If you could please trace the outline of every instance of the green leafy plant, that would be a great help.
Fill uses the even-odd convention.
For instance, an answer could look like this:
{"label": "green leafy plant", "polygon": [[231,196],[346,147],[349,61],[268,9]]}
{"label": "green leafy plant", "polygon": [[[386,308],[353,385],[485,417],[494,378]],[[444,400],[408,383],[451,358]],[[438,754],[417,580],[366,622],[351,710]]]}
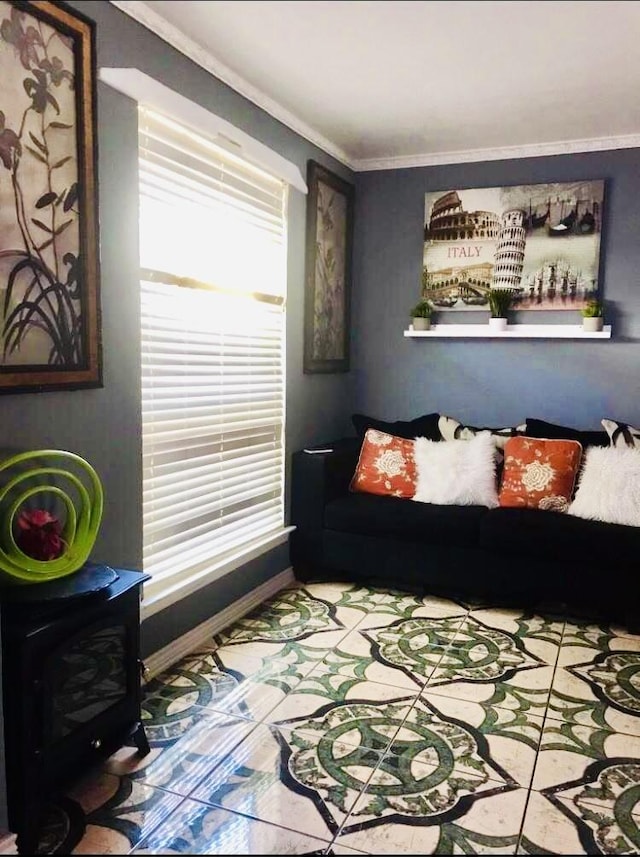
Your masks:
{"label": "green leafy plant", "polygon": [[416,318],[431,318],[433,313],[433,309],[431,305],[425,300],[421,300],[410,312],[411,317]]}
{"label": "green leafy plant", "polygon": [[511,289],[491,289],[488,294],[488,299],[491,317],[496,318],[503,318],[507,316],[507,312],[512,305],[516,292]]}
{"label": "green leafy plant", "polygon": [[603,317],[603,306],[599,301],[595,299],[591,299],[581,311],[582,316],[586,318]]}

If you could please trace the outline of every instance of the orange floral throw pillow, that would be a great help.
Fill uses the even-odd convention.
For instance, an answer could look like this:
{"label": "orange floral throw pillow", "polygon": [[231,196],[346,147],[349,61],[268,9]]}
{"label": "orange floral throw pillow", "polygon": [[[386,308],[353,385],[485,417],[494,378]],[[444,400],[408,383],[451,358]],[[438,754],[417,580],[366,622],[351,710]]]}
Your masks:
{"label": "orange floral throw pillow", "polygon": [[415,492],[416,474],[414,459],[414,441],[398,437],[373,429],[368,429],[365,434],[355,472],[350,485],[351,491],[393,496],[401,498],[412,498]]}
{"label": "orange floral throw pillow", "polygon": [[499,506],[529,508],[566,512],[571,499],[583,449],[579,442],[572,440],[540,439],[524,437],[515,437],[508,440],[504,448],[505,461],[499,498]]}

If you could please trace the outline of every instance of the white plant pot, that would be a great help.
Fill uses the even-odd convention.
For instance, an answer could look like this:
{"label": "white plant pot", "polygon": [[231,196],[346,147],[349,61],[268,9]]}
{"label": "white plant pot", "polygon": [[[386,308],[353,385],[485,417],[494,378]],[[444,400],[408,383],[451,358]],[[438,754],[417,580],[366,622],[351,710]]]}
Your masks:
{"label": "white plant pot", "polygon": [[502,331],[506,330],[507,326],[507,317],[489,317],[489,326],[492,330],[497,331]]}
{"label": "white plant pot", "polygon": [[583,330],[586,332],[592,332],[601,331],[603,327],[603,317],[583,317]]}
{"label": "white plant pot", "polygon": [[413,325],[413,330],[430,330],[430,319],[421,317],[413,317],[412,321]]}

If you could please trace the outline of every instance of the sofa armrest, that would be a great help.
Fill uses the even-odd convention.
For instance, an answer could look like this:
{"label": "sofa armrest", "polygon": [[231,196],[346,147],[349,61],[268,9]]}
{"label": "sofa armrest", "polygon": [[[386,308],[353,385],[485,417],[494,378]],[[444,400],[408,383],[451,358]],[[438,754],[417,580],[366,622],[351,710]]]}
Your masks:
{"label": "sofa armrest", "polygon": [[307,452],[303,450],[293,453],[291,472],[291,523],[297,528],[291,535],[291,558],[294,565],[317,565],[322,563],[322,532],[324,524],[324,508],[328,502],[346,494],[357,464],[361,441],[356,437],[340,439],[315,448],[332,450],[325,452]]}

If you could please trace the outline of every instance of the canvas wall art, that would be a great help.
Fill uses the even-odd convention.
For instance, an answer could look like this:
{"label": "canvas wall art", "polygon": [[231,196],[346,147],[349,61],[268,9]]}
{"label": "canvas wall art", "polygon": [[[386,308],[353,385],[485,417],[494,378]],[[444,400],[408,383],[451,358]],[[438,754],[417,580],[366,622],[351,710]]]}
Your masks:
{"label": "canvas wall art", "polygon": [[422,293],[435,308],[451,310],[488,309],[488,292],[494,288],[512,288],[516,293],[513,308],[532,310],[580,310],[590,298],[597,297],[603,210],[604,180],[586,181],[430,192],[425,195],[425,212]]}
{"label": "canvas wall art", "polygon": [[97,386],[101,384],[99,324],[95,124],[95,24],[61,3],[0,1],[0,390],[7,392]]}
{"label": "canvas wall art", "polygon": [[314,161],[309,161],[307,173],[308,192],[307,205],[306,265],[304,345],[304,373],[348,372],[350,364],[350,306],[354,189],[352,185]]}

